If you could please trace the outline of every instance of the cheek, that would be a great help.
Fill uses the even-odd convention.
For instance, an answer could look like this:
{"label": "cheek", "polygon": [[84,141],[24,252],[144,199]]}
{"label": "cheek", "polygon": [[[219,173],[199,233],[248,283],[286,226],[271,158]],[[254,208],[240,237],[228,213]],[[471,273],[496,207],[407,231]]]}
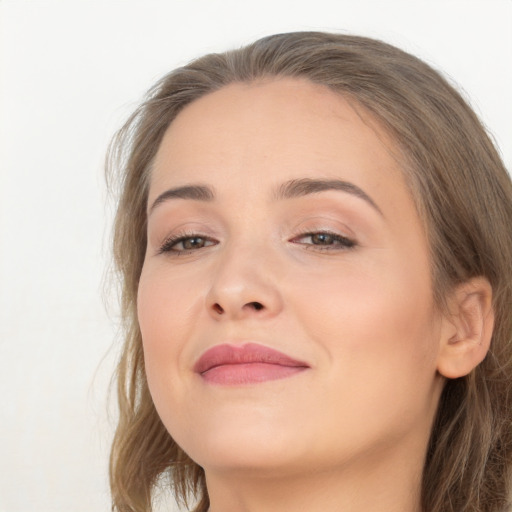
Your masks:
{"label": "cheek", "polygon": [[[386,273],[358,272],[353,269],[347,273],[341,272],[329,279],[304,280],[304,294],[308,301],[296,302],[296,313],[308,335],[322,351],[327,372],[321,405],[317,411],[318,418],[325,414],[326,436],[338,437],[340,430],[355,445],[379,438],[386,432],[390,437],[403,436],[419,423],[428,422],[434,410],[437,397],[436,363],[438,329],[439,325],[432,305],[429,280],[406,272],[392,272]],[[296,289],[294,295],[298,297],[300,293]]]}
{"label": "cheek", "polygon": [[158,269],[144,268],[139,283],[137,302],[137,311],[139,324],[142,336],[145,364],[148,383],[156,405],[163,399],[167,400],[173,397],[161,395],[171,395],[170,390],[179,394],[181,388],[178,378],[182,370],[188,370],[184,366],[184,352],[187,348],[186,341],[190,339],[194,323],[193,319],[197,318],[198,310],[201,300],[196,288],[189,281],[187,286],[180,280],[174,279]]}
{"label": "cheek", "polygon": [[429,272],[423,272],[421,267],[397,259],[377,265],[347,265],[327,275],[304,275],[301,279],[303,290],[295,289],[290,292],[291,297],[303,297],[307,300],[295,300],[297,317],[301,319],[309,337],[314,339],[333,363],[340,375],[352,374],[353,379],[360,379],[363,373],[367,379],[378,378],[386,379],[393,374],[395,379],[413,379],[415,372],[423,372],[427,380],[435,371],[435,359],[439,326],[433,303]]}
{"label": "cheek", "polygon": [[183,278],[169,272],[164,265],[149,265],[143,269],[139,283],[137,302],[137,314],[143,337],[144,344],[149,346],[176,345],[176,341],[183,338],[183,332],[190,324],[190,320],[197,313],[197,309],[201,303],[201,291],[195,285],[191,276]]}

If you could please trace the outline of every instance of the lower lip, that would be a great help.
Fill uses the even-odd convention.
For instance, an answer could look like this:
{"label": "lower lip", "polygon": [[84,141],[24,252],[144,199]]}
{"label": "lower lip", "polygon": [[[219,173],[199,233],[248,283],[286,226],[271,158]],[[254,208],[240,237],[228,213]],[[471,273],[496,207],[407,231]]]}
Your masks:
{"label": "lower lip", "polygon": [[206,371],[201,374],[202,378],[209,383],[223,385],[238,385],[258,383],[263,382],[287,378],[306,370],[308,368],[301,366],[285,366],[276,364],[260,363],[245,363],[241,364],[230,364],[217,366]]}

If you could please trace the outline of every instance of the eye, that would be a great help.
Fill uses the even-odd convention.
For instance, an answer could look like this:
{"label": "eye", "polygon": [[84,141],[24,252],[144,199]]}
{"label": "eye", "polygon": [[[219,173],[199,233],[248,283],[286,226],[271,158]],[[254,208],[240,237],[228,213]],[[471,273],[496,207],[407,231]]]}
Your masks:
{"label": "eye", "polygon": [[210,238],[197,234],[178,234],[167,238],[160,248],[158,253],[181,253],[185,254],[211,246],[216,245],[216,241]]}
{"label": "eye", "polygon": [[340,250],[352,248],[356,246],[356,242],[355,241],[337,233],[326,231],[321,231],[317,232],[310,232],[302,234],[292,239],[290,242],[304,245],[308,248],[312,248],[322,250]]}

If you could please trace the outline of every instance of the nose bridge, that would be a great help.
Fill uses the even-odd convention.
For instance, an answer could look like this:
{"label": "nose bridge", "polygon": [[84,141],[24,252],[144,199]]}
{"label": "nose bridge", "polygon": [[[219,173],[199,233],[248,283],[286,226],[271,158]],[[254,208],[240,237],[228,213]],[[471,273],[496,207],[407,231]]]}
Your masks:
{"label": "nose bridge", "polygon": [[268,238],[259,237],[249,231],[238,237],[233,236],[218,253],[218,258],[207,299],[206,305],[210,312],[216,318],[239,318],[253,315],[264,316],[271,316],[277,314],[282,307],[282,299],[278,283],[279,265],[278,258]]}

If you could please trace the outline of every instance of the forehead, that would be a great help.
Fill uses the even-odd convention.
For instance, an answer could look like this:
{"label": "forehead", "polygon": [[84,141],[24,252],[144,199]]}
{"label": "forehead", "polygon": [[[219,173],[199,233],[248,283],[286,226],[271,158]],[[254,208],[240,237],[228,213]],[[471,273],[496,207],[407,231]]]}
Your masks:
{"label": "forehead", "polygon": [[153,167],[150,196],[163,187],[184,185],[192,180],[208,182],[226,187],[230,185],[251,189],[260,188],[265,183],[276,185],[280,181],[299,178],[313,174],[326,178],[341,178],[356,181],[363,187],[377,188],[390,179],[402,180],[401,172],[393,154],[395,147],[386,133],[366,110],[355,102],[321,85],[298,79],[276,79],[250,83],[235,83],[202,97],[183,109],[169,127],[158,150]]}

